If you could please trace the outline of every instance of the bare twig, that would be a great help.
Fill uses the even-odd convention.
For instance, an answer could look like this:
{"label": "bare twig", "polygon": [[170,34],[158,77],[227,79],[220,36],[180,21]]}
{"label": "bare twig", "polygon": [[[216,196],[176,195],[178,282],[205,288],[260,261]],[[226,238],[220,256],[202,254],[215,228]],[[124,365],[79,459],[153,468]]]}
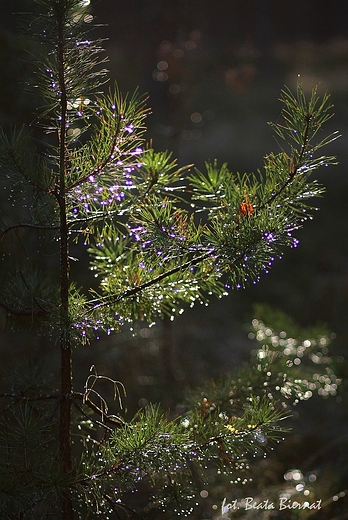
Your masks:
{"label": "bare twig", "polygon": [[103,422],[106,422],[113,425],[113,426],[118,427],[125,426],[126,424],[122,419],[117,416],[113,415],[108,415],[104,410],[99,407],[92,401],[86,397],[85,393],[78,392],[74,392],[72,397],[76,398],[81,399],[83,403],[96,413],[101,417]]}

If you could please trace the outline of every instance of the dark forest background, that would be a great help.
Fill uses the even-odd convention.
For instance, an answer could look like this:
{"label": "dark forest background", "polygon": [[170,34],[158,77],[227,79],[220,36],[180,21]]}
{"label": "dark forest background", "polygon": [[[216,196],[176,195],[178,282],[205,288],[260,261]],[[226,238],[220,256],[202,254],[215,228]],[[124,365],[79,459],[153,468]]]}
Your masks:
{"label": "dark forest background", "polygon": [[[157,150],[170,148],[181,164],[192,163],[201,168],[206,160],[217,158],[219,163],[227,161],[232,171],[248,172],[262,167],[263,155],[279,149],[267,121],[276,121],[280,113],[279,93],[285,84],[294,90],[299,75],[306,89],[320,82],[320,92],[329,91],[336,115],[327,125],[326,131],[338,131],[343,135],[324,152],[338,157],[340,165],[319,171],[319,180],[328,188],[325,196],[316,203],[321,208],[298,234],[300,243],[297,249],[287,251],[260,283],[243,291],[234,291],[225,299],[211,302],[210,306],[188,309],[172,323],[167,321],[152,328],[137,325],[137,334],[127,330],[112,337],[102,337],[92,345],[76,351],[76,362],[82,367],[77,383],[82,385],[90,366],[95,363],[98,371],[124,382],[129,393],[125,403],[129,410],[153,400],[175,409],[182,396],[182,389],[230,370],[249,357],[253,344],[248,338],[248,327],[253,316],[255,303],[266,303],[285,312],[304,327],[326,322],[329,331],[337,335],[332,349],[336,355],[346,356],[348,340],[348,181],[346,172],[348,161],[348,2],[343,0],[134,0],[91,0],[91,13],[101,25],[95,34],[104,38],[112,79],[117,81],[123,93],[139,87],[140,92],[147,92],[152,113],[148,119],[148,136]],[[6,128],[33,120],[36,99],[26,93],[26,81],[32,76],[25,43],[19,38],[15,12],[33,11],[34,0],[1,1],[0,8],[0,124]],[[297,407],[300,417],[295,426],[295,435],[284,463],[284,468],[299,464],[312,452],[347,434],[346,422],[347,397],[343,393],[325,401],[314,399]],[[31,358],[36,364],[46,357],[54,373],[55,355],[46,349],[45,338],[29,338],[21,332],[10,335],[3,317],[0,334],[0,360],[16,364],[18,359]],[[3,210],[11,210],[2,192],[0,202]],[[72,265],[73,273],[81,284],[78,266]],[[337,460],[331,451],[325,464]]]}

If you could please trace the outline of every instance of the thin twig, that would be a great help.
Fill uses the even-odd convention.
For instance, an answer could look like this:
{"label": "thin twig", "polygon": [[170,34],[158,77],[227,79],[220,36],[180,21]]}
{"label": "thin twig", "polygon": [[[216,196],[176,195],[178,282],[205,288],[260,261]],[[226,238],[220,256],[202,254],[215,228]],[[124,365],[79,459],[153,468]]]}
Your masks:
{"label": "thin twig", "polygon": [[40,229],[49,231],[52,230],[58,230],[60,225],[54,226],[39,225],[27,223],[20,223],[12,226],[10,226],[0,233],[0,240],[9,232],[15,229],[21,228],[25,228]]}
{"label": "thin twig", "polygon": [[309,137],[309,130],[311,118],[311,114],[306,114],[306,126],[304,135],[299,154],[298,160],[296,165],[294,165],[293,170],[290,169],[289,175],[286,181],[279,189],[279,190],[272,194],[267,201],[262,204],[257,208],[258,210],[262,209],[268,205],[272,202],[287,188],[294,178],[298,172],[299,167],[300,168],[305,151],[306,151]]}
{"label": "thin twig", "polygon": [[121,518],[117,512],[117,511],[115,508],[121,509],[127,512],[128,513],[126,514],[131,513],[131,516],[128,515],[128,518],[130,518],[130,520],[134,517],[134,515],[138,518],[140,518],[137,512],[132,509],[124,504],[119,502],[115,503],[115,501],[111,499],[108,495],[104,495],[105,499],[113,506],[114,506],[114,512],[117,514],[118,518]]}
{"label": "thin twig", "polygon": [[[91,420],[91,419],[84,411],[79,404],[74,401],[73,400],[73,404],[77,409],[87,420]],[[94,423],[111,432],[114,430],[108,426],[103,422],[93,419],[93,423]]]}
{"label": "thin twig", "polygon": [[83,403],[96,413],[101,417],[103,421],[107,422],[117,427],[125,426],[127,424],[122,419],[117,416],[113,415],[108,415],[92,401],[86,397],[85,393],[77,392],[73,392],[73,398],[81,399]]}

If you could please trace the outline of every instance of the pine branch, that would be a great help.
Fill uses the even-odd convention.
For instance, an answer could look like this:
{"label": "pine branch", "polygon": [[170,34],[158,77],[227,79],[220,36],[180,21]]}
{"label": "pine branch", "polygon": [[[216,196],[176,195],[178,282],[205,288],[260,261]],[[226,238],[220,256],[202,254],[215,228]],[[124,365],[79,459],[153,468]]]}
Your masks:
{"label": "pine branch", "polygon": [[[183,263],[179,263],[176,267],[171,268],[146,282],[140,284],[119,294],[109,294],[96,299],[91,300],[85,304],[90,307],[81,316],[86,316],[100,309],[114,305],[139,294],[167,279],[176,274],[187,270],[202,263],[206,260],[211,259],[216,263],[220,261],[224,263],[227,261],[230,272],[235,268],[239,268],[239,264],[252,255],[258,245],[265,242],[265,237],[261,235],[255,240],[253,239],[245,244],[242,251],[238,250],[238,246],[233,247],[234,259],[231,258],[231,252],[228,244],[223,243],[210,248],[206,253],[195,257]],[[180,252],[175,255],[174,261],[180,258],[183,252],[192,254],[193,248],[186,250],[180,243]],[[274,232],[269,229],[268,233]],[[198,252],[198,246],[195,251]],[[201,245],[200,250],[203,250]]]}
{"label": "pine branch", "polygon": [[119,213],[120,212],[116,210],[112,210],[114,211],[101,212],[98,214],[94,214],[88,217],[87,216],[82,218],[72,218],[72,219],[68,221],[69,227],[73,228],[74,225],[84,223],[93,222],[97,223],[109,217],[111,218]]}
{"label": "pine branch", "polygon": [[19,130],[17,135],[13,131],[11,138],[11,140],[4,134],[2,129],[0,129],[0,143],[3,150],[1,160],[2,166],[9,171],[10,165],[12,164],[16,173],[29,185],[36,189],[36,190],[48,194],[48,189],[33,180],[27,170],[28,165],[30,163],[27,156],[25,166],[18,154],[18,150],[24,154],[24,151],[31,159],[31,151],[29,148],[26,137],[23,135],[24,129]]}
{"label": "pine branch", "polygon": [[292,164],[292,158],[290,159],[291,165],[289,172],[288,178],[284,184],[273,194],[269,198],[269,199],[262,204],[256,209],[260,211],[266,207],[279,197],[282,193],[291,183],[297,174],[299,169],[302,165],[302,160],[307,150],[308,141],[309,135],[309,127],[312,115],[308,114],[306,116],[306,125],[302,143],[300,147],[298,160],[296,164]]}
{"label": "pine branch", "polygon": [[120,112],[117,116],[117,122],[116,127],[114,131],[114,136],[110,145],[109,151],[105,158],[100,160],[100,162],[89,171],[82,177],[73,183],[67,186],[67,190],[68,192],[72,190],[77,186],[84,183],[88,180],[91,175],[95,175],[98,176],[110,162],[114,157],[115,149],[119,135],[121,119],[122,119],[122,115]]}
{"label": "pine branch", "polygon": [[115,502],[112,498],[105,494],[103,495],[109,504],[113,506],[113,509],[117,516],[119,520],[122,520],[120,515],[118,514],[117,509],[120,509],[126,512],[127,516],[128,519],[129,517],[129,520],[132,520],[136,518],[140,520],[142,520],[139,514],[133,509],[125,504],[121,502],[117,502],[117,504],[115,504]]}
{"label": "pine branch", "polygon": [[214,257],[215,250],[212,250],[198,257],[192,259],[183,264],[169,270],[156,277],[151,280],[117,295],[108,295],[102,298],[88,301],[88,305],[92,305],[92,308],[86,311],[87,314],[104,307],[116,304],[123,300],[131,297],[159,283],[163,280],[181,271],[185,270],[198,264],[209,258]]}
{"label": "pine branch", "polygon": [[5,235],[9,232],[15,229],[24,228],[39,229],[48,231],[61,229],[59,225],[53,226],[41,225],[37,224],[25,223],[21,223],[14,225],[7,228],[0,233],[0,240],[2,240]]}
{"label": "pine branch", "polygon": [[39,191],[46,193],[48,192],[47,189],[41,186],[36,183],[28,176],[24,167],[17,159],[16,155],[12,149],[8,149],[8,153],[14,164],[17,170],[22,176],[25,181]]}
{"label": "pine branch", "polygon": [[[49,471],[37,471],[40,491],[47,489],[62,507],[64,520],[72,520],[75,506],[80,517],[85,506],[93,517],[93,499],[99,514],[109,513],[107,501],[116,508],[123,492],[143,478],[168,497],[191,499],[195,493],[194,486],[203,473],[205,464],[218,466],[226,472],[238,471],[237,460],[264,447],[266,438],[276,438],[284,429],[278,423],[286,417],[277,407],[290,397],[305,399],[317,385],[287,375],[288,358],[265,349],[256,353],[257,363],[237,377],[214,383],[193,395],[186,415],[171,421],[154,406],[140,412],[129,422],[108,413],[107,400],[96,389],[97,373],[88,377],[83,392],[74,392],[72,376],[72,341],[86,337],[86,331],[110,325],[112,331],[128,320],[149,319],[178,311],[182,302],[206,301],[205,294],[225,295],[230,285],[244,285],[250,275],[256,283],[260,272],[267,271],[280,246],[296,244],[290,233],[302,225],[308,206],[304,201],[322,192],[316,184],[307,182],[310,174],[324,162],[333,163],[333,157],[312,158],[312,154],[335,138],[330,136],[311,144],[321,126],[329,117],[326,95],[320,104],[314,90],[308,104],[299,84],[296,97],[283,91],[283,124],[275,124],[276,133],[290,146],[290,152],[267,156],[264,173],[232,176],[225,164],[220,170],[215,164],[190,179],[191,187],[182,182],[182,174],[188,167],[178,168],[170,153],[155,154],[153,150],[143,151],[144,120],[147,110],[138,95],[122,98],[117,90],[108,96],[98,94],[100,71],[96,71],[100,48],[88,40],[84,28],[86,2],[79,0],[37,0],[48,10],[44,18],[38,17],[33,26],[44,25],[45,35],[41,40],[44,55],[39,76],[39,89],[48,103],[42,112],[43,123],[56,140],[45,156],[48,163],[36,161],[22,132],[13,133],[11,140],[0,134],[0,167],[9,177],[13,185],[28,186],[34,194],[34,209],[56,210],[60,217],[34,219],[32,223],[21,222],[0,231],[1,240],[12,230],[27,229],[57,230],[60,243],[60,301],[52,314],[54,299],[43,282],[41,271],[36,278],[24,277],[21,271],[5,283],[3,310],[18,316],[45,317],[51,313],[59,329],[60,365],[60,392],[34,397],[31,390],[21,396],[16,389],[0,396],[12,400],[16,410],[30,409],[48,424],[59,410],[58,432],[51,430],[53,442],[42,440],[42,427],[36,438],[35,457],[49,467]],[[72,231],[78,231],[93,234],[98,245],[90,251],[94,257],[93,268],[101,278],[102,294],[87,301],[83,290],[70,283],[69,251]],[[78,410],[80,419],[97,417],[96,424],[107,430],[104,441],[95,436],[93,448],[82,453],[81,464],[72,458],[72,405]],[[27,445],[31,438],[30,422],[18,413],[18,432],[10,423],[3,426],[12,441],[14,467],[24,471],[25,479],[35,476],[27,461]],[[54,398],[56,407],[47,414],[43,402]],[[35,507],[47,494],[38,492],[29,505]],[[13,449],[18,439],[24,438],[23,451]],[[44,444],[53,444],[58,435],[59,453]],[[341,383],[331,371],[332,387]],[[81,487],[85,491],[86,507],[81,497]],[[0,469],[9,469],[8,461],[4,461]],[[40,453],[43,444],[48,454]],[[314,348],[311,360],[316,364]],[[77,457],[82,452],[75,446]]]}
{"label": "pine branch", "polygon": [[[267,399],[261,403],[253,403],[254,410],[246,410],[244,416],[239,422],[239,430],[230,427],[225,418],[218,417],[218,421],[214,420],[204,423],[196,417],[191,418],[196,427],[186,430],[178,419],[174,421],[168,421],[164,416],[159,416],[157,410],[150,408],[141,414],[138,422],[125,425],[125,429],[113,434],[110,441],[105,444],[103,448],[98,447],[103,463],[102,469],[95,467],[90,474],[77,479],[76,484],[87,485],[105,478],[122,478],[122,473],[129,472],[136,466],[146,475],[155,482],[172,475],[172,466],[177,479],[181,473],[188,480],[193,474],[192,464],[196,463],[198,469],[209,461],[217,463],[215,453],[217,448],[218,459],[228,466],[232,466],[238,453],[246,449],[253,449],[253,440],[256,433],[263,429],[272,432],[284,431],[283,428],[272,426],[277,422],[285,418],[285,414],[271,410]],[[152,455],[156,450],[159,460],[154,461]]]}
{"label": "pine branch", "polygon": [[24,308],[14,308],[10,306],[4,302],[0,301],[0,307],[2,308],[11,314],[18,316],[26,317],[43,317],[48,315],[49,311],[42,308],[36,309],[30,308],[32,309]]}

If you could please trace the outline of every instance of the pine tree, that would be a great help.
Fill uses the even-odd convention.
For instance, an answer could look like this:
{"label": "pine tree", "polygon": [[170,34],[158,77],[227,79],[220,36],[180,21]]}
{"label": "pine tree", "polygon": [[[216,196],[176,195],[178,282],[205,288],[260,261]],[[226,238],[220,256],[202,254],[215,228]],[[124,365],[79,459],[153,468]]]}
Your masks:
{"label": "pine tree", "polygon": [[[73,351],[102,332],[109,334],[144,319],[150,325],[167,316],[171,318],[197,302],[207,302],[211,296],[226,297],[231,289],[257,282],[283,252],[284,248],[298,245],[294,234],[312,214],[311,199],[322,194],[324,188],[310,177],[317,168],[335,163],[335,158],[317,153],[338,135],[321,135],[322,125],[332,116],[328,94],[320,98],[315,87],[307,100],[300,82],[295,95],[286,89],[281,93],[282,121],[271,125],[281,143],[281,152],[266,155],[263,169],[253,174],[232,174],[226,164],[207,163],[205,173],[190,166],[180,167],[169,152],[157,152],[145,143],[146,99],[137,93],[123,96],[115,85],[103,94],[107,78],[100,40],[91,41],[92,18],[86,2],[79,0],[39,0],[40,12],[31,18],[29,26],[41,43],[34,90],[43,97],[36,125],[45,132],[44,140],[35,140],[25,127],[0,135],[0,162],[4,188],[11,190],[10,201],[20,209],[8,211],[1,216],[3,257],[0,304],[9,320],[14,319],[17,326],[26,323],[48,335],[52,348],[60,351],[60,388],[48,387],[35,367],[3,396],[8,402],[2,413],[0,505],[3,518],[90,518],[101,513],[106,518],[128,517],[136,509],[133,491],[140,488],[147,499],[144,515],[162,509],[185,515],[192,511],[206,473],[214,466],[220,475],[245,473],[244,459],[262,450],[266,443],[280,438],[284,429],[281,422],[288,414],[282,405],[285,398],[307,399],[320,383],[299,377],[296,362],[291,375],[286,368],[290,359],[306,356],[313,362],[330,363],[320,342],[301,343],[295,350],[279,342],[259,351],[256,359],[236,372],[189,394],[183,415],[175,418],[153,405],[139,411],[132,420],[109,414],[106,401],[95,386],[102,377],[94,370],[87,376],[84,388],[74,389]],[[83,256],[87,247],[90,261],[90,286],[79,287],[71,275],[72,249]],[[34,240],[34,232],[39,234],[39,253],[28,262],[20,247]],[[123,383],[109,379],[116,396],[122,401]],[[49,251],[53,259],[48,267],[43,254]]]}

